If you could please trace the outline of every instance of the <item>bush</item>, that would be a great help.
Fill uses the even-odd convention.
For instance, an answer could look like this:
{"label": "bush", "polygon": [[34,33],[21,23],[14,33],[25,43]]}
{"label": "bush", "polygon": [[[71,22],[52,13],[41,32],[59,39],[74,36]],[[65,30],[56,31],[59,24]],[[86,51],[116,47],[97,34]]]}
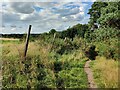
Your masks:
{"label": "bush", "polygon": [[95,59],[98,54],[95,50],[96,46],[94,45],[92,45],[89,49],[89,50],[85,52],[86,56],[91,60],[95,60]]}
{"label": "bush", "polygon": [[120,33],[120,30],[119,30],[115,28],[112,28],[108,27],[106,28],[100,28],[96,30],[92,33],[90,34],[92,34],[91,37],[93,41],[98,41],[98,42],[102,41],[106,41],[113,38],[118,38]]}
{"label": "bush", "polygon": [[98,52],[99,57],[100,56],[104,56],[109,59],[111,58],[115,60],[118,60],[120,58],[119,54],[119,50],[118,46],[119,44],[118,40],[114,39],[111,39],[106,42],[97,42],[96,44]]}

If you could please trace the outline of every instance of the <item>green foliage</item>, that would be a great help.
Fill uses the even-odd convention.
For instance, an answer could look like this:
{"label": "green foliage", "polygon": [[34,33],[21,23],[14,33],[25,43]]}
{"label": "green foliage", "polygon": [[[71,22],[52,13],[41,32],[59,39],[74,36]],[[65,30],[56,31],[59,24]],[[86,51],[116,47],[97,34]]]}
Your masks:
{"label": "green foliage", "polygon": [[67,28],[67,37],[72,39],[73,42],[73,39],[77,33],[77,30],[73,28],[69,28],[68,30]]}
{"label": "green foliage", "polygon": [[89,48],[89,50],[85,52],[85,55],[91,60],[95,60],[95,59],[98,54],[95,50],[96,46],[94,45],[93,45]]}
{"label": "green foliage", "polygon": [[118,46],[119,44],[118,39],[111,39],[106,42],[97,42],[96,44],[98,51],[99,56],[106,56],[104,57],[111,59],[109,58],[113,58],[115,60],[119,60],[120,57],[118,51],[119,53],[119,47]]}
{"label": "green foliage", "polygon": [[20,40],[18,39],[14,40],[0,40],[0,44],[6,44],[10,43],[19,44],[20,42]]}
{"label": "green foliage", "polygon": [[90,8],[88,14],[90,14],[90,22],[89,23],[91,28],[94,24],[95,23],[101,24],[99,25],[102,27],[107,26],[115,28],[119,28],[120,30],[120,25],[119,27],[120,23],[120,11],[119,10],[120,2],[118,1],[114,2],[94,2],[91,8],[91,10]]}
{"label": "green foliage", "polygon": [[59,74],[59,78],[62,78],[60,79],[65,81],[63,82],[62,83],[65,88],[87,88],[88,87],[86,81],[87,83],[87,80],[85,76],[86,76],[86,75],[82,69],[80,68],[73,68],[70,70],[63,70],[60,72],[59,72],[58,76]]}
{"label": "green foliage", "polygon": [[57,31],[55,29],[51,29],[49,32],[49,34],[53,34]]}
{"label": "green foliage", "polygon": [[[118,46],[120,45],[118,38],[120,34],[119,25],[119,17],[120,13],[119,12],[118,7],[120,3],[112,2],[94,2],[91,9],[90,9],[88,13],[90,14],[90,20],[89,24],[78,24],[66,30],[59,32],[58,33],[55,29],[51,29],[49,33],[44,33],[36,36],[32,35],[29,40],[36,45],[31,46],[28,51],[29,53],[25,61],[22,57],[21,53],[16,53],[14,48],[10,49],[12,48],[8,45],[7,47],[8,41],[3,41],[4,46],[3,49],[2,53],[3,69],[2,67],[3,73],[3,81],[2,79],[3,88],[28,88],[26,89],[33,88],[37,89],[42,88],[88,88],[87,77],[85,73],[83,68],[86,61],[85,51],[92,45],[96,45],[96,50],[94,46],[89,49],[88,52],[88,57],[91,59],[95,59],[95,51],[97,51],[99,56],[104,56],[107,58],[111,58],[115,60],[117,60],[120,58],[119,54],[119,50]],[[101,25],[98,29],[93,30],[89,29],[96,23]],[[98,74],[94,77],[98,78],[100,75],[101,71],[97,70],[96,71]],[[25,37],[26,35],[25,33],[24,36],[21,35],[23,43],[25,41]],[[8,42],[13,44],[13,47],[16,43],[18,47],[20,43]],[[101,87],[105,87],[105,84],[101,83],[100,82]],[[56,34],[56,37],[53,35]]]}
{"label": "green foliage", "polygon": [[101,14],[101,10],[102,8],[107,6],[109,4],[106,2],[94,2],[92,5],[91,10],[90,8],[88,14],[90,14],[90,22],[89,23],[91,28],[93,24],[96,23],[97,23],[97,19],[100,18]]}
{"label": "green foliage", "polygon": [[[66,88],[86,88],[88,87],[87,82],[87,77],[85,73],[83,68],[85,63],[85,60],[81,60],[81,58],[79,58],[79,52],[72,52],[65,55],[66,54],[61,55],[56,53],[57,49],[57,48],[54,47],[54,50],[51,52],[45,54],[45,56],[42,52],[42,55],[40,52],[36,54],[37,53],[28,54],[28,55],[25,61],[23,58],[21,58],[16,52],[13,56],[11,53],[11,51],[10,46],[8,47],[4,47],[3,52],[3,65],[4,67],[2,68],[3,72],[3,81],[2,79],[3,87],[4,89],[9,88],[33,88],[37,89],[44,88],[61,88],[59,87]],[[38,49],[38,51],[40,47],[45,50],[46,49],[45,47],[49,44],[50,46],[52,38],[51,36],[51,39],[47,40],[45,38],[43,42],[41,38],[41,43],[43,44],[40,44],[40,41],[36,43],[37,44],[40,45]],[[59,47],[64,44],[62,39],[56,38],[55,41],[54,46],[58,46]],[[73,39],[73,44],[78,44],[74,41]],[[32,47],[34,48],[38,48],[37,47],[36,45]],[[66,70],[68,73],[69,74],[65,74]],[[69,43],[72,43],[70,39]],[[73,54],[76,57],[72,57]],[[28,51],[29,53],[32,51]],[[77,39],[78,38],[74,39],[77,40]],[[69,76],[70,76],[69,79],[68,76]],[[66,78],[66,80],[64,79],[65,78]],[[71,82],[66,82],[69,81]],[[71,46],[73,46],[72,44]],[[74,46],[73,48],[75,48]],[[69,60],[66,60],[67,59]]]}
{"label": "green foliage", "polygon": [[63,68],[57,73],[56,72],[57,84],[60,89],[61,87],[68,88],[87,88],[87,86],[88,88],[86,75],[83,68],[86,61],[81,59],[82,60],[78,59],[75,59],[70,56],[72,55],[67,54],[69,55],[63,55],[61,59],[60,58],[59,63],[61,60],[61,65],[59,66]]}
{"label": "green foliage", "polygon": [[57,50],[57,53],[61,54],[61,55],[66,53],[66,54],[71,52],[74,48],[74,47],[71,42],[68,42],[64,44],[59,48],[61,49]]}
{"label": "green foliage", "polygon": [[91,32],[91,36],[90,39],[91,37],[93,41],[98,41],[98,42],[102,41],[106,41],[113,38],[118,38],[120,33],[120,30],[118,29],[108,27],[106,28],[100,28],[96,30],[92,33]]}
{"label": "green foliage", "polygon": [[99,54],[100,56],[104,56],[108,58],[112,58],[116,60],[120,59],[119,58],[118,51],[118,47],[119,43],[118,39],[120,32],[120,30],[113,28],[108,27],[106,28],[100,28],[91,33],[91,34],[88,39],[91,38],[91,41],[94,43],[98,43],[96,45],[98,49]]}
{"label": "green foliage", "polygon": [[[42,62],[40,57],[38,56],[28,56],[26,60],[21,62],[21,58],[20,60],[19,56],[13,55],[15,56],[9,55],[11,56],[3,56],[3,65],[4,67],[2,68],[3,72],[3,78],[2,82],[3,84],[3,88],[29,88],[27,87],[36,88],[43,88],[48,86],[46,85],[50,86],[49,85],[48,83],[51,83],[53,85],[55,84],[51,82],[53,81],[50,81],[47,83],[46,81],[49,74],[51,75],[51,73],[48,69],[47,71],[46,69]],[[51,77],[51,79],[49,80],[55,79]]]}
{"label": "green foliage", "polygon": [[116,2],[94,2],[91,8],[88,13],[89,15],[90,13],[90,23],[89,23],[91,27],[94,23],[98,23],[100,26],[99,28],[94,30],[95,31],[90,31],[85,34],[85,39],[86,37],[87,41],[94,43],[97,43],[97,45],[96,45],[98,49],[99,53],[99,55],[104,56],[108,58],[112,58],[116,60],[120,59],[119,58],[118,53],[118,46],[117,46],[119,43],[118,39],[120,32],[120,25],[119,27],[120,19],[120,12],[119,8],[120,2],[118,1]]}
{"label": "green foliage", "polygon": [[106,26],[107,26],[115,28],[119,28],[120,30],[120,12],[118,8],[119,8],[120,4],[120,2],[109,2],[107,7],[106,5],[106,7],[101,9],[101,16],[98,20],[98,22],[101,24],[99,25]]}
{"label": "green foliage", "polygon": [[61,32],[60,34],[61,34],[60,38],[65,39],[63,38],[67,37],[73,40],[73,39],[75,36],[76,34],[77,36],[77,30],[74,28],[69,28],[66,30]]}
{"label": "green foliage", "polygon": [[84,38],[84,36],[86,32],[87,30],[88,32],[88,25],[87,24],[81,25],[83,24],[78,24],[72,27],[77,30],[77,35],[80,37]]}
{"label": "green foliage", "polygon": [[70,38],[70,40],[71,38],[73,42],[73,38],[76,36],[78,36],[84,38],[85,33],[88,29],[88,25],[87,24],[81,25],[83,24],[78,24],[70,28],[68,28],[68,29],[61,32],[60,35],[61,33],[60,38],[64,39],[66,37]]}

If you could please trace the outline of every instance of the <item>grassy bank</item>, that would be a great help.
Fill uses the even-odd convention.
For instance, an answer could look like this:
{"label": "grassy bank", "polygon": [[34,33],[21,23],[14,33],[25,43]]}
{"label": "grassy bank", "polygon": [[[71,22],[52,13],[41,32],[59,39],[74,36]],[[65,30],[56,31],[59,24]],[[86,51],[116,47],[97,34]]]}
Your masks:
{"label": "grassy bank", "polygon": [[[2,43],[2,55],[3,69],[2,67],[3,73],[3,78],[2,82],[4,88],[29,88],[27,87],[36,88],[84,88],[88,88],[88,85],[87,76],[83,68],[87,59],[85,53],[85,51],[93,44],[89,43],[85,43],[85,40],[81,38],[75,37],[73,41],[69,39],[67,39],[66,43],[63,39],[57,38],[55,39],[54,43],[52,42],[53,38],[46,37],[45,39],[41,39],[33,41],[30,41],[28,49],[26,61],[23,57],[24,48],[25,42],[21,41],[17,43],[12,42]],[[107,59],[102,55],[105,53],[107,45],[108,44],[104,43],[99,44],[99,42],[95,43],[96,47],[96,50],[99,51],[98,55],[100,55],[96,58],[97,59],[92,61],[91,65],[94,75],[95,82],[96,82],[99,88],[117,88],[118,86],[118,62],[117,60],[115,61],[111,59]],[[112,46],[115,44],[111,44],[108,46]]]}
{"label": "grassy bank", "polygon": [[118,61],[115,61],[111,59],[107,59],[104,57],[97,57],[96,60],[91,62],[91,67],[93,71],[94,75],[95,82],[96,82],[99,88],[118,88]]}
{"label": "grassy bank", "polygon": [[22,57],[24,48],[24,43],[17,44],[13,43],[8,43],[3,45],[2,57],[3,65],[3,80],[2,80],[4,89],[5,88],[26,88],[29,86],[32,88],[74,88],[88,88],[87,77],[87,76],[85,73],[83,68],[86,61],[86,57],[81,54],[79,49],[67,54],[60,55],[54,51],[50,51],[50,45],[48,44],[45,45],[43,42],[30,42],[29,45],[27,56],[26,60],[24,61]]}

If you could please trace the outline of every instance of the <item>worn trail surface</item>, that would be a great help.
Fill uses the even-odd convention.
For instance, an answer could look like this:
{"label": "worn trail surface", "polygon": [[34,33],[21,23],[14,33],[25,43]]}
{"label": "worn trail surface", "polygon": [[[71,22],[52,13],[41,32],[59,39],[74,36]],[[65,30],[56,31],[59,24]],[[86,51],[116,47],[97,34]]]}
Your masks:
{"label": "worn trail surface", "polygon": [[2,84],[2,71],[0,69],[0,90],[1,90]]}
{"label": "worn trail surface", "polygon": [[94,81],[93,74],[90,68],[90,65],[89,65],[91,61],[92,60],[88,60],[85,65],[84,68],[85,73],[86,72],[88,78],[89,88],[97,88],[97,86]]}

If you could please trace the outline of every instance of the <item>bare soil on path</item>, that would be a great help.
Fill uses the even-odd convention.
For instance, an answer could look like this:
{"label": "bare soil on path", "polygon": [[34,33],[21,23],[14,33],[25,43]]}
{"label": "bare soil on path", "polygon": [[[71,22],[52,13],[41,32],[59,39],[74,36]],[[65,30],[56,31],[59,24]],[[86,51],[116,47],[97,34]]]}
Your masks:
{"label": "bare soil on path", "polygon": [[1,90],[2,84],[2,71],[0,69],[0,90]]}
{"label": "bare soil on path", "polygon": [[86,72],[88,78],[89,88],[97,88],[97,86],[94,81],[92,70],[90,69],[90,65],[89,65],[91,61],[92,60],[88,60],[85,65],[84,68],[85,73]]}

